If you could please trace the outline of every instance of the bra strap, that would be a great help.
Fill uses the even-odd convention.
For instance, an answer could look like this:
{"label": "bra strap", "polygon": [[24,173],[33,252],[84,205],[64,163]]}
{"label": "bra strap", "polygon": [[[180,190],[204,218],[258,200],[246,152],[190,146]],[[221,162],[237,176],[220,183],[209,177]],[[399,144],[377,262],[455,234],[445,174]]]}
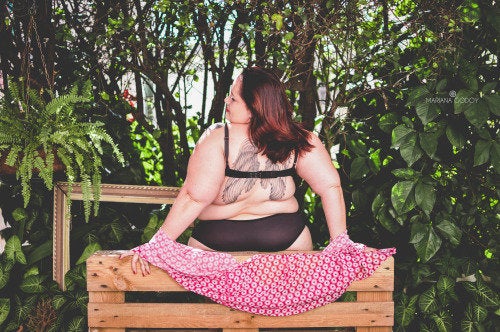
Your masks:
{"label": "bra strap", "polygon": [[229,135],[227,123],[225,125],[224,148],[224,152],[226,164],[226,167],[229,167],[228,161],[229,149]]}

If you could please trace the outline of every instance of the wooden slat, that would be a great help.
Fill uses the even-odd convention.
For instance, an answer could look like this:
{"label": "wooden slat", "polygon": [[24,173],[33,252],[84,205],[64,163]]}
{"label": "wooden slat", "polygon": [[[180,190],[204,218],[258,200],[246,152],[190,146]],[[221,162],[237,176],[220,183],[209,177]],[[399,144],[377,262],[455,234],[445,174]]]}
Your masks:
{"label": "wooden slat", "polygon": [[89,302],[92,303],[124,303],[125,301],[125,292],[89,292]]}
{"label": "wooden slat", "polygon": [[393,321],[393,302],[341,302],[330,304],[301,314],[289,316],[285,318],[256,315],[232,309],[216,304],[142,303],[113,304],[109,303],[89,303],[88,310],[93,313],[89,317],[89,327],[119,327],[142,328],[159,328],[163,327],[180,328],[209,328],[213,327],[226,328],[281,328],[286,327],[290,328],[297,327],[361,326],[391,326]]}
{"label": "wooden slat", "polygon": [[[392,292],[357,292],[357,301],[360,302],[383,301],[392,301]],[[391,327],[384,327],[374,326],[368,327],[362,326],[364,327],[357,327],[356,332],[388,332],[393,331]],[[391,326],[395,323],[392,320]]]}
{"label": "wooden slat", "polygon": [[[124,251],[99,251],[90,257],[87,261],[87,290],[92,291],[183,291],[186,290],[169,277],[166,272],[151,265],[151,274],[143,277],[141,273],[135,274],[131,271],[130,262],[130,256],[121,260],[117,257]],[[364,280],[353,282],[348,289],[348,291],[393,291],[393,277],[394,259],[391,257],[384,262],[370,278]],[[245,253],[234,253],[234,257],[241,261],[248,259],[253,254]]]}

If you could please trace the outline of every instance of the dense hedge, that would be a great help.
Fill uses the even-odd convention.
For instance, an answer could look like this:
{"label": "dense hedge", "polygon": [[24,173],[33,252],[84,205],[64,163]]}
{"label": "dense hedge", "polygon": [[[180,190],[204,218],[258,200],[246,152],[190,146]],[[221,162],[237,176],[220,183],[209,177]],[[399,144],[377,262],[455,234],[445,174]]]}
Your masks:
{"label": "dense hedge", "polygon": [[[298,117],[317,130],[339,167],[347,206],[349,235],[355,240],[376,247],[396,246],[395,322],[397,331],[494,331],[499,324],[499,212],[497,183],[500,163],[498,60],[498,36],[500,31],[498,10],[489,1],[421,1],[343,2],[318,0],[310,2],[292,1],[286,4],[271,0],[267,6],[235,1],[198,3],[191,1],[120,2],[119,7],[81,1],[79,16],[63,3],[53,10],[55,30],[41,29],[40,34],[54,32],[56,62],[60,89],[81,77],[93,80],[95,108],[85,116],[105,122],[109,133],[118,141],[128,165],[124,169],[107,159],[103,182],[138,184],[182,184],[187,154],[204,126],[217,119],[217,100],[228,91],[227,79],[236,68],[255,63],[279,69],[284,75]],[[0,330],[78,331],[86,328],[85,258],[98,249],[130,248],[148,239],[161,223],[169,207],[110,203],[102,204],[99,216],[85,223],[79,205],[74,204],[71,237],[71,270],[66,276],[68,291],[59,291],[52,280],[52,195],[36,180],[30,204],[24,209],[18,180],[0,174],[0,210],[11,227],[0,231],[7,244],[0,258]],[[216,79],[214,106],[207,115],[204,109],[191,119],[185,115],[191,106],[178,82],[200,79],[200,70]],[[319,248],[329,241],[319,197],[303,186],[298,197],[310,220],[314,241]],[[130,86],[117,84],[125,75],[134,76],[137,88],[145,81],[156,89],[151,103],[156,113],[156,126],[136,101],[122,91]],[[22,53],[23,20],[27,18],[2,9],[1,14],[12,19],[12,30],[12,47]],[[17,76],[15,53],[1,53],[3,72]],[[203,48],[203,69],[192,61],[195,47]],[[230,50],[221,50],[227,30],[231,30]],[[172,90],[165,83],[173,73],[180,74]],[[137,54],[152,56],[146,61],[138,61]],[[342,107],[348,110],[345,116],[335,116]],[[7,2],[17,9],[20,1]],[[136,5],[144,4],[138,16]],[[93,24],[92,30],[81,28]]]}

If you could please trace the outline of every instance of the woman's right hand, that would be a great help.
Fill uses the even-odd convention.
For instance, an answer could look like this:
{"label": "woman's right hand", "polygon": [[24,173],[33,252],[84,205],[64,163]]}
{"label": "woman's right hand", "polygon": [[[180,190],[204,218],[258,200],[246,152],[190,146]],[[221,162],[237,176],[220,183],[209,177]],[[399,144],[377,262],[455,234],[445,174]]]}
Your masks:
{"label": "woman's right hand", "polygon": [[139,262],[143,277],[144,276],[148,275],[151,273],[149,265],[149,263],[145,260],[140,257],[138,253],[136,253],[131,250],[121,255],[120,256],[120,260],[121,259],[128,256],[133,256],[131,260],[131,268],[134,274],[137,274],[137,262],[138,264]]}

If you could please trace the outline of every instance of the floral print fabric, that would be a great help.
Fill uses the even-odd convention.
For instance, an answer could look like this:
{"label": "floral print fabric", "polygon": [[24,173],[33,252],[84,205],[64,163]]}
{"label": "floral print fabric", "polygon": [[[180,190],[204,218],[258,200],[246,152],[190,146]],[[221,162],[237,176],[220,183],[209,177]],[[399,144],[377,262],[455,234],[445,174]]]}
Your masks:
{"label": "floral print fabric", "polygon": [[284,316],[296,314],[333,302],[342,295],[353,281],[366,278],[373,274],[380,264],[396,252],[394,248],[390,248],[364,252],[365,246],[350,240],[346,232],[336,237],[323,251],[314,253],[293,253],[257,254],[243,262],[239,262],[228,253],[206,251],[190,247],[171,240],[161,229],[149,242],[133,249],[143,259],[169,273],[171,277],[188,290],[208,297],[216,302],[232,308],[256,314],[272,316]]}

